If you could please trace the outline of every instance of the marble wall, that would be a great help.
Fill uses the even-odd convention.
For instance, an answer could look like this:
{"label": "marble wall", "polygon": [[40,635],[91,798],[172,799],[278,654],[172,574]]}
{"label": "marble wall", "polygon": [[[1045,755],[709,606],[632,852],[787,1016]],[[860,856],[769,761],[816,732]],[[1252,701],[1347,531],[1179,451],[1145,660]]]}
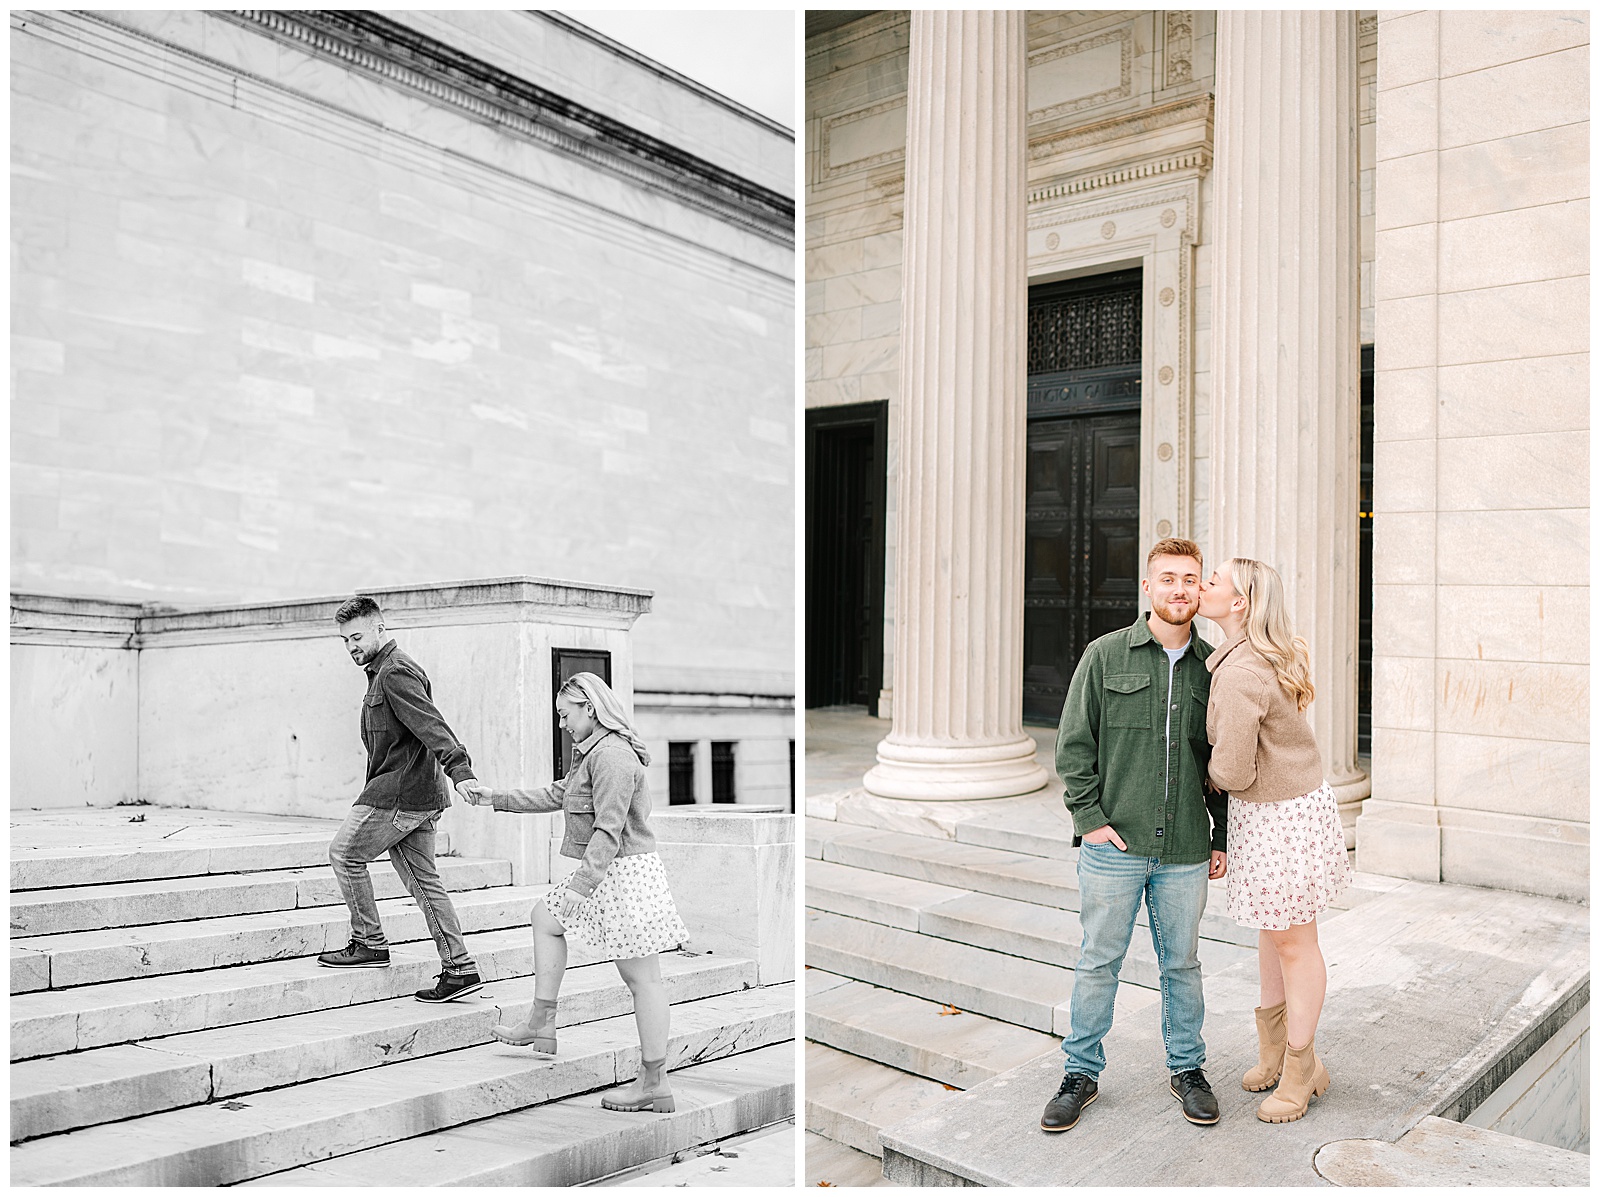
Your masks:
{"label": "marble wall", "polygon": [[1588,896],[1589,788],[1589,36],[1586,12],[1429,12],[1381,15],[1378,29],[1376,211],[1376,390],[1373,795],[1356,830],[1358,866],[1379,872],[1579,898]]}
{"label": "marble wall", "polygon": [[[12,584],[27,591],[187,602],[231,602],[505,575],[601,577],[656,593],[656,611],[637,632],[641,688],[662,692],[792,697],[794,634],[794,246],[675,194],[226,18],[199,12],[15,13],[12,17]],[[604,91],[618,120],[650,110],[649,131],[696,148],[719,142],[718,165],[777,189],[794,150],[787,132],[688,90],[533,13],[411,15],[411,21],[515,70],[552,54],[581,101]],[[787,762],[752,779],[755,790],[787,789]],[[723,740],[713,713],[695,737]]]}

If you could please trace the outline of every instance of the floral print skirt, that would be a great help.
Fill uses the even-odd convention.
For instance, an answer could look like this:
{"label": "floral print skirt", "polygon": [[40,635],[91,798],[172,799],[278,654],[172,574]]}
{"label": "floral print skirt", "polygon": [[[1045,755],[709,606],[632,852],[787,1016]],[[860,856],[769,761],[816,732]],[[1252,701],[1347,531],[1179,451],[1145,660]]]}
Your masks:
{"label": "floral print skirt", "polygon": [[1249,802],[1230,797],[1228,804],[1226,903],[1228,915],[1242,926],[1275,931],[1310,922],[1350,885],[1355,877],[1346,852],[1344,833],[1332,790],[1325,780],[1317,790],[1291,799],[1272,802]]}
{"label": "floral print skirt", "polygon": [[[564,925],[567,931],[616,959],[639,958],[672,949],[689,940],[689,933],[674,904],[660,857],[655,851],[615,857],[592,895],[581,903],[571,921]],[[545,898],[546,906],[558,922],[562,887],[552,889]]]}

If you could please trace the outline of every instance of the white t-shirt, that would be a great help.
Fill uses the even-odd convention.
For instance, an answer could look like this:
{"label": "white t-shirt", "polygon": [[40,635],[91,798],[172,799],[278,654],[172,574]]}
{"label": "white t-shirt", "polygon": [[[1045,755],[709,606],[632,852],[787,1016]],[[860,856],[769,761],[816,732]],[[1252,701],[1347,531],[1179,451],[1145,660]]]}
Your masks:
{"label": "white t-shirt", "polygon": [[1192,641],[1192,636],[1191,641],[1176,649],[1163,647],[1169,660],[1168,698],[1166,728],[1164,741],[1167,751],[1166,783],[1163,796],[1170,801],[1171,773],[1171,764],[1170,741],[1172,714],[1175,702],[1172,696],[1175,667],[1177,662],[1188,650]]}

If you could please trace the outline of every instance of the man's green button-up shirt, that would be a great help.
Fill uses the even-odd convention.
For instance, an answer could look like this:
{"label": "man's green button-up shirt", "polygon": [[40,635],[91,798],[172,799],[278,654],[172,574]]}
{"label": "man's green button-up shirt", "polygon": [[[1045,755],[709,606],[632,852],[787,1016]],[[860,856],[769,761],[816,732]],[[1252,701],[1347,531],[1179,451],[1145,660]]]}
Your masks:
{"label": "man's green button-up shirt", "polygon": [[[1132,626],[1100,637],[1086,648],[1071,681],[1058,732],[1055,766],[1065,785],[1065,801],[1079,836],[1109,823],[1126,844],[1129,854],[1158,858],[1169,865],[1205,862],[1212,850],[1226,851],[1226,796],[1202,791],[1210,752],[1205,724],[1211,677],[1204,663],[1213,648],[1192,631],[1188,649],[1172,668],[1172,686],[1168,692],[1169,658],[1142,615]],[[1170,713],[1171,743],[1166,740]]]}

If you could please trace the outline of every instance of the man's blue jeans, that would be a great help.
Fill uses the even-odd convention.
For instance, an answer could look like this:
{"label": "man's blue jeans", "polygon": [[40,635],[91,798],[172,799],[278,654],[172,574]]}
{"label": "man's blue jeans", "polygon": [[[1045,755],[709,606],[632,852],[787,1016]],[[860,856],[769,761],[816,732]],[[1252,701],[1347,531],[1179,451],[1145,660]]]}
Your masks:
{"label": "man's blue jeans", "polygon": [[457,914],[443,885],[434,856],[435,831],[440,812],[389,809],[357,804],[352,809],[329,847],[330,864],[351,916],[351,938],[369,948],[382,949],[388,946],[380,921],[367,864],[387,852],[398,875],[421,911],[440,955],[445,974],[460,975],[476,972],[476,966],[465,946]]}
{"label": "man's blue jeans", "polygon": [[1111,1026],[1119,972],[1129,946],[1142,899],[1148,908],[1150,929],[1160,971],[1163,1037],[1169,1072],[1176,1073],[1203,1067],[1206,1054],[1201,1034],[1205,1008],[1197,953],[1200,921],[1206,905],[1209,862],[1164,866],[1159,859],[1126,854],[1113,845],[1084,842],[1079,849],[1078,870],[1083,941],[1070,1003],[1071,1032],[1062,1042],[1067,1071],[1098,1078],[1106,1063],[1101,1042]]}

